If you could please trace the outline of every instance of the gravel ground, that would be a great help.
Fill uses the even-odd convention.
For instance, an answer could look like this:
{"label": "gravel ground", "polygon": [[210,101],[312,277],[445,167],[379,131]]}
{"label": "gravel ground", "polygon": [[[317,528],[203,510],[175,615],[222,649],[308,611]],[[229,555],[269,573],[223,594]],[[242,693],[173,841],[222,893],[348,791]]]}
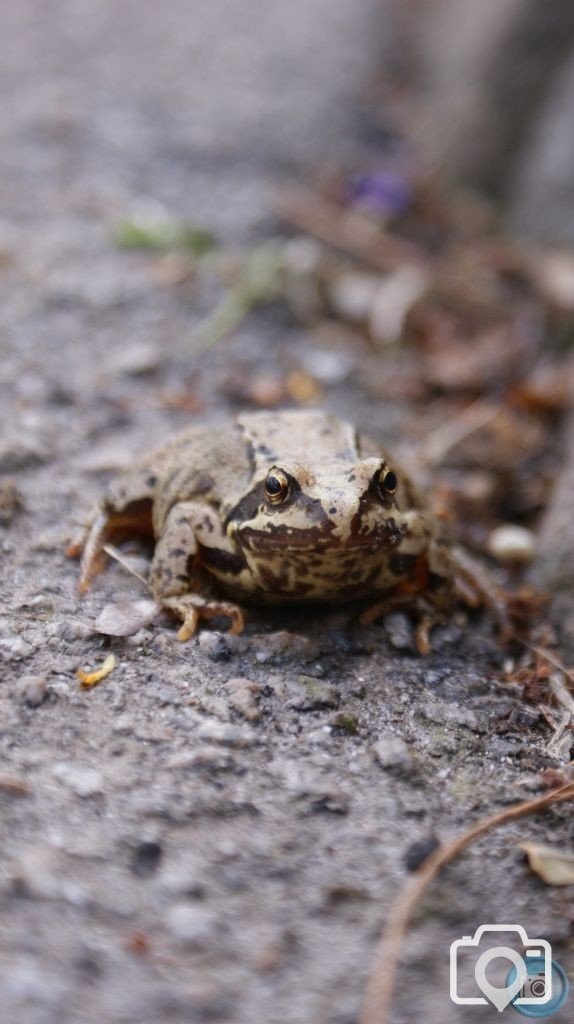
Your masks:
{"label": "gravel ground", "polygon": [[[165,263],[149,254],[120,251],[111,240],[111,225],[143,204],[162,203],[175,217],[192,217],[215,228],[226,243],[263,237],[271,224],[267,204],[271,185],[298,164],[363,154],[357,115],[370,71],[374,14],[346,0],[191,4],[132,2],[21,0],[0,10],[2,61],[0,276],[0,519],[0,709],[0,987],[2,1024],[150,1024],[213,1021],[223,1024],[353,1024],[377,935],[419,843],[453,834],[478,817],[541,791],[540,771],[557,765],[547,752],[548,730],[523,720],[515,692],[501,684],[502,654],[482,619],[442,628],[429,659],[415,656],[408,620],[393,615],[377,628],[359,629],[348,612],[253,614],[241,639],[207,631],[196,641],[180,646],[168,620],[144,629],[128,640],[109,641],[93,633],[93,621],[106,602],[143,596],[139,583],[115,564],[81,602],[76,595],[77,565],[64,556],[66,543],[111,474],[140,450],[190,423],[193,408],[207,418],[238,409],[237,383],[257,373],[321,365],[322,350],[281,312],[258,312],[232,337],[198,359],[190,346],[190,328],[210,305],[203,292],[165,284]],[[489,836],[448,870],[425,901],[407,942],[397,997],[395,1022],[439,1024],[499,1020],[493,1008],[455,1007],[448,999],[448,947],[486,921],[516,922],[553,941],[557,957],[572,971],[573,905],[528,873],[515,844],[526,837],[568,842],[571,815],[563,808]],[[342,352],[328,364],[324,404],[396,442],[413,431],[400,407],[380,403],[364,389],[361,353]],[[118,666],[96,689],[81,690],[75,672],[99,665],[111,650]]]}

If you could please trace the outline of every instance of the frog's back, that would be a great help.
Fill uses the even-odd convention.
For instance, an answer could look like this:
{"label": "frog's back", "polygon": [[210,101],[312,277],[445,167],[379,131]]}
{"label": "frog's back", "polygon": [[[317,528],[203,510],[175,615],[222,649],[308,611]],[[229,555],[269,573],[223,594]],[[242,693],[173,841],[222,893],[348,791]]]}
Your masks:
{"label": "frog's back", "polygon": [[248,485],[251,477],[252,465],[245,442],[235,421],[225,420],[217,423],[193,427],[177,437],[156,456],[161,465],[154,497],[154,522],[156,534],[160,532],[169,511],[178,502],[193,499],[202,499],[218,508],[233,494],[240,496]]}
{"label": "frog's back", "polygon": [[359,456],[357,432],[352,425],[324,412],[318,411],[285,410],[280,412],[258,412],[239,415],[237,422],[249,448],[255,477],[265,474],[270,466],[304,462],[310,470],[316,465],[324,470],[327,465],[335,463],[353,465]]}

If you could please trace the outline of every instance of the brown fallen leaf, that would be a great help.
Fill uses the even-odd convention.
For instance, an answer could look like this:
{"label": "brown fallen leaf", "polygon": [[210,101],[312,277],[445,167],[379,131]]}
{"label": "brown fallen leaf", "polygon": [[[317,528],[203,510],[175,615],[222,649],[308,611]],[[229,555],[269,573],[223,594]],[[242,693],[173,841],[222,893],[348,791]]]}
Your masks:
{"label": "brown fallen leaf", "polygon": [[546,884],[554,886],[574,885],[574,852],[561,850],[545,844],[533,842],[519,843],[520,848],[526,853],[530,867]]}
{"label": "brown fallen leaf", "polygon": [[97,632],[111,636],[125,637],[133,635],[153,621],[161,611],[161,606],[156,602],[150,599],[142,599],[140,600],[129,601],[107,604],[102,610],[95,623],[94,627]]}
{"label": "brown fallen leaf", "polygon": [[88,688],[96,685],[108,676],[114,670],[116,663],[115,655],[111,654],[107,656],[100,669],[91,672],[87,672],[82,669],[78,669],[76,674],[82,686]]}

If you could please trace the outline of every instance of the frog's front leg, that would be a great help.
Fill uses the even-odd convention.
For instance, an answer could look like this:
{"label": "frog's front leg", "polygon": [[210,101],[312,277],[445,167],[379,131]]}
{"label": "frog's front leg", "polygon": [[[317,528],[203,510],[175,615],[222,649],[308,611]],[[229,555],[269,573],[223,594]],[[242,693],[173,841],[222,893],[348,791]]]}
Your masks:
{"label": "frog's front leg", "polygon": [[[169,512],[154,552],[149,581],[152,592],[160,604],[183,620],[177,635],[180,641],[186,641],[197,631],[201,619],[223,616],[230,620],[232,634],[242,633],[244,626],[243,613],[238,605],[208,596],[213,579],[209,573],[209,558],[223,557],[236,558],[236,553],[222,529],[219,519],[212,508],[200,502],[189,501],[179,503]],[[208,594],[199,593],[200,588]]]}

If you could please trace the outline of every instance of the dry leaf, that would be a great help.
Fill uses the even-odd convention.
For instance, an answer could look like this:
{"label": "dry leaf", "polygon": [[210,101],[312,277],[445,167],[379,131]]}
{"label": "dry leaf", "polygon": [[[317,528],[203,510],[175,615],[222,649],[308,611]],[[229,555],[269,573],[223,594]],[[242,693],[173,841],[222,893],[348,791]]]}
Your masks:
{"label": "dry leaf", "polygon": [[554,847],[539,843],[527,843],[520,844],[520,848],[526,853],[530,867],[547,885],[562,886],[574,884],[574,852],[560,850]]}
{"label": "dry leaf", "polygon": [[81,669],[77,670],[77,677],[84,688],[96,685],[108,676],[114,670],[116,663],[115,655],[110,654],[105,660],[101,668],[92,672],[87,672]]}
{"label": "dry leaf", "polygon": [[162,609],[156,601],[147,599],[107,604],[102,610],[95,623],[96,631],[106,635],[124,637],[133,635],[153,621]]}

